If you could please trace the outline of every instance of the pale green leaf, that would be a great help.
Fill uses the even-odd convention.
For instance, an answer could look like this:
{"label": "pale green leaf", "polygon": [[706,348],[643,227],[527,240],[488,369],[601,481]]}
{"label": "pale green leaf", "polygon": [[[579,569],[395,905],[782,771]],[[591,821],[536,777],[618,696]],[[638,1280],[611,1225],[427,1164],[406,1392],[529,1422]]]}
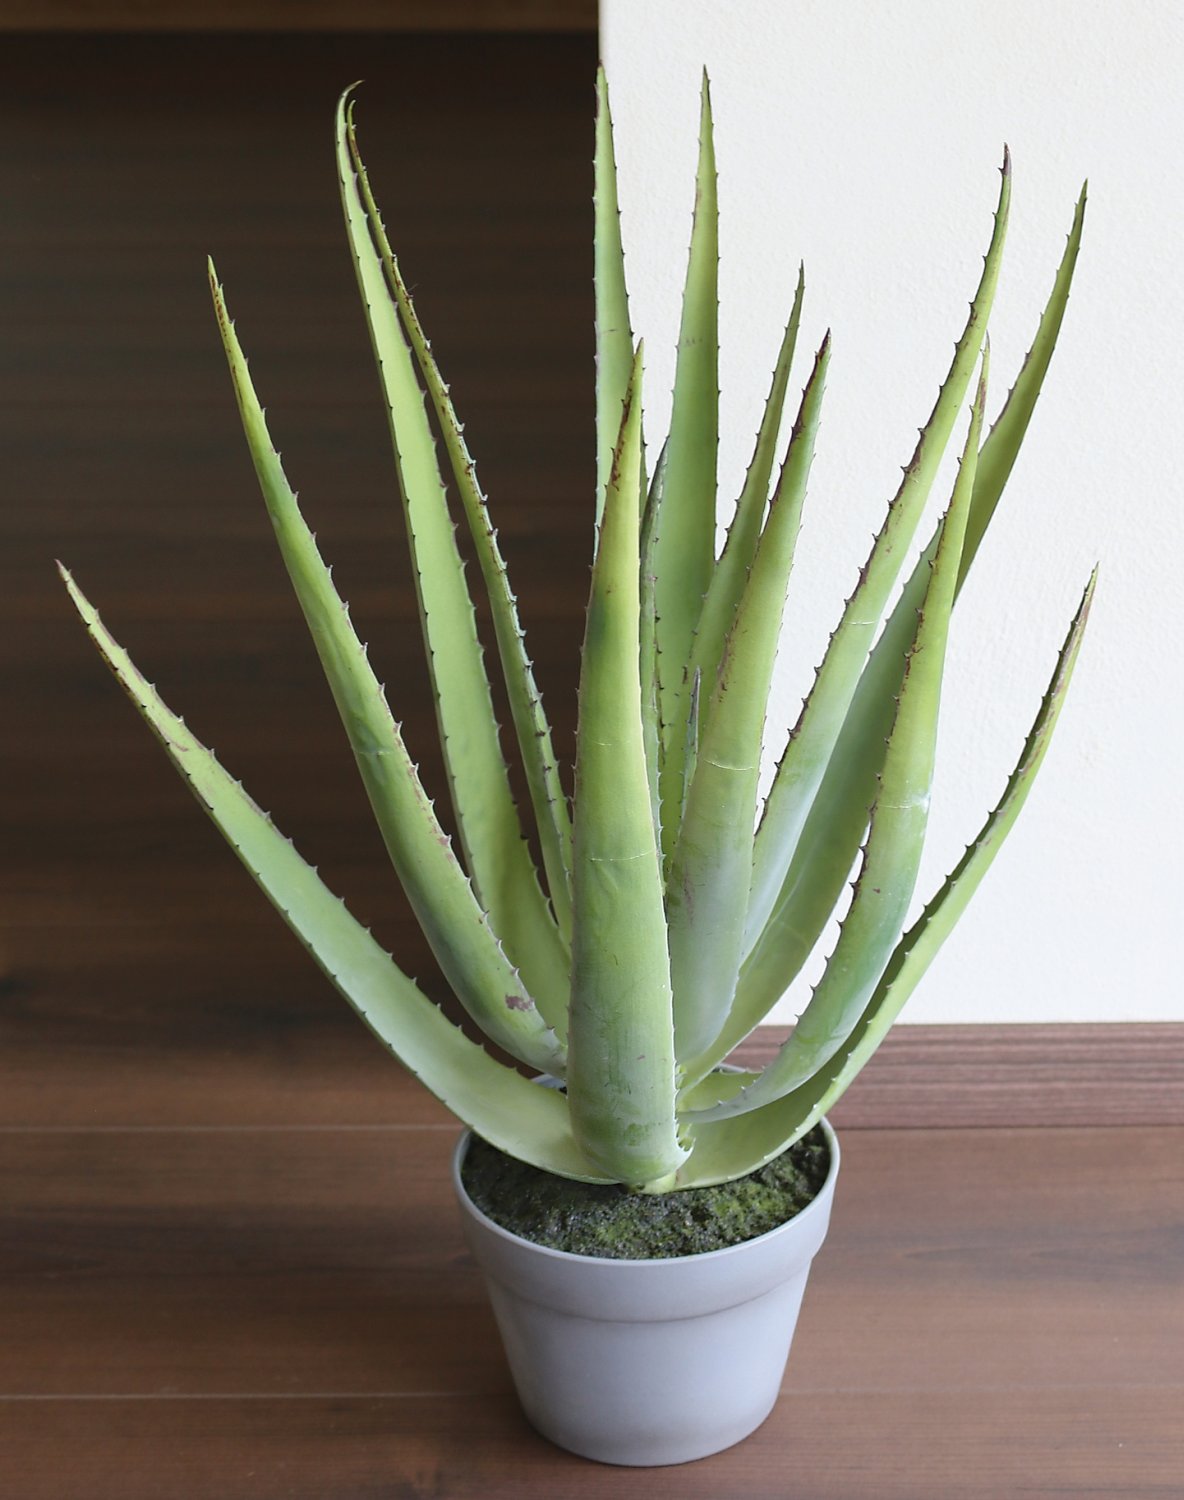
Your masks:
{"label": "pale green leaf", "polygon": [[997,284],[1010,203],[1011,181],[1009,161],[1005,159],[994,229],[979,285],[948,373],[884,523],[850,597],[778,767],[757,834],[747,940],[748,952],[758,944],[775,906],[785,906],[783,890],[798,841],[827,768],[889,598],[926,503],[977,362]]}
{"label": "pale green leaf", "polygon": [[807,1081],[839,1051],[870,999],[902,930],[917,878],[927,824],[948,629],[973,486],[986,393],[987,357],[984,351],[982,373],[957,478],[903,674],[897,710],[889,738],[860,871],[834,952],[802,1016],[776,1057],[747,1091],[717,1108],[709,1118],[752,1109],[787,1094]]}
{"label": "pale green leaf", "polygon": [[653,821],[643,732],[639,654],[639,537],[641,504],[640,349],[635,364],[608,490],[593,575],[580,677],[574,829],[573,972],[569,1040],[568,1093],[576,1137],[587,1156],[612,1177],[635,1186],[667,1179],[684,1159],[676,1129],[673,1024],[660,861]]}
{"label": "pale green leaf", "polygon": [[752,859],[763,729],[786,596],[820,416],[829,356],[829,334],[819,351],[801,406],[769,515],[730,630],[715,683],[704,683],[697,751],[693,764],[687,756],[690,791],[667,882],[667,908],[678,1056],[682,1062],[699,1057],[717,1037],[730,1008],[742,954]]}
{"label": "pale green leaf", "polygon": [[528,1065],[546,1072],[563,1073],[563,1048],[503,950],[429,802],[382,691],[289,486],[270,436],[237,338],[211,267],[211,286],[244,430],[281,551],[361,772],[380,830],[400,879],[446,979],[486,1034]]}
{"label": "pale green leaf", "polygon": [[724,548],[714,567],[696,628],[691,671],[698,670],[709,685],[715,682],[727,635],[753,562],[769,500],[769,493],[790,373],[800,326],[804,293],[804,272],[801,268],[790,318],[783,338],[752,457],[742,491],[726,534]]}
{"label": "pale green leaf", "polygon": [[[570,816],[547,721],[498,542],[451,397],[434,358],[388,240],[357,146],[351,105],[347,112],[343,100],[338,113],[338,133],[344,139],[370,229],[404,330],[414,352],[438,422],[456,488],[474,544],[487,596],[519,749],[537,827],[551,901],[561,931],[570,938],[570,889],[571,837]],[[549,953],[555,945],[532,894],[523,913],[522,943],[540,942]],[[533,883],[525,850],[519,850],[514,874],[519,882]],[[508,816],[500,786],[498,792],[503,818]],[[492,777],[500,782],[495,764]]]}
{"label": "pale green leaf", "polygon": [[371,231],[347,141],[344,102],[338,112],[337,159],[342,203],[351,251],[385,397],[415,572],[416,589],[436,701],[440,737],[462,849],[480,901],[551,1025],[562,1030],[568,978],[566,949],[538,881],[510,789],[472,605],[456,541],[427,412],[412,357]]}
{"label": "pale green leaf", "polygon": [[[678,1174],[678,1186],[702,1186],[733,1179],[759,1168],[805,1135],[840,1098],[876,1049],[966,907],[1016,821],[1047,752],[1080,649],[1096,579],[1095,572],[1059,656],[1057,666],[1018,763],[1000,801],[957,866],[898,945],[866,1009],[837,1054],[811,1078],[788,1095],[749,1113],[694,1127],[692,1156]],[[710,1089],[714,1074],[699,1087]]]}
{"label": "pale green leaf", "polygon": [[97,613],[63,568],[66,586],[96,645],[196,797],[250,873],[329,978],[384,1045],[467,1125],[502,1149],[542,1169],[583,1180],[605,1180],[574,1145],[563,1096],[535,1085],[488,1054],[442,1014],[350,913],[264,813],[177,716],[169,710],[100,621]]}
{"label": "pale green leaf", "polygon": [[661,707],[664,742],[661,794],[663,847],[668,856],[673,848],[686,789],[684,751],[692,674],[690,666],[695,630],[714,567],[718,430],[718,209],[710,95],[704,75],[701,104],[700,144],[694,217],[681,320],[666,465],[662,520],[655,542],[656,599]]}
{"label": "pale green leaf", "polygon": [[595,290],[597,478],[596,524],[599,529],[627,387],[633,364],[633,337],[630,324],[618,201],[617,176],[607,81],[602,66],[597,73],[597,106],[594,169],[594,282]]}

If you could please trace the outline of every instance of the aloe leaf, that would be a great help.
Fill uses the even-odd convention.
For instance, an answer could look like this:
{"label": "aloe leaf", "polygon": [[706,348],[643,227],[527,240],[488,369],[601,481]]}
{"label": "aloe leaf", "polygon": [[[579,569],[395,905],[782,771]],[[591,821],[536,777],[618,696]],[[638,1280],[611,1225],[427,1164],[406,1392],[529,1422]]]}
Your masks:
{"label": "aloe leaf", "polygon": [[666,446],[660,452],[653,479],[648,488],[640,539],[639,609],[640,616],[639,631],[642,725],[653,822],[659,850],[662,846],[661,831],[660,783],[662,759],[659,664],[657,633],[654,541],[660,521],[665,475]]}
{"label": "aloe leaf", "polygon": [[[1096,582],[1095,570],[1059,655],[1053,676],[1004,794],[963,857],[896,948],[867,1007],[838,1053],[810,1079],[782,1098],[749,1113],[695,1127],[692,1155],[678,1175],[678,1187],[704,1186],[754,1171],[805,1135],[840,1098],[876,1050],[974,894],[1017,819],[1045,757],[1066,696],[1081,645]],[[699,1088],[708,1090],[719,1075],[711,1075]]]}
{"label": "aloe leaf", "polygon": [[679,812],[679,826],[681,830],[686,815],[689,793],[694,780],[698,762],[700,742],[700,717],[701,673],[696,669],[692,680],[689,698],[686,731],[684,739],[684,800]]}
{"label": "aloe leaf", "polygon": [[702,722],[694,764],[688,756],[689,794],[667,882],[667,908],[678,1058],[697,1058],[718,1035],[730,1008],[742,955],[758,793],[762,735],[787,590],[821,411],[830,347],[829,334],[820,348],[802,402],[770,512],[729,635],[717,679],[709,686],[710,704],[694,717]]}
{"label": "aloe leaf", "polygon": [[928,498],[977,361],[996,288],[1006,230],[1011,190],[1010,160],[1005,156],[992,238],[965,329],[956,346],[951,367],[885,520],[832,638],[776,772],[756,838],[747,945],[750,952],[763,931],[784,884],[793,853],[826,770],[889,597]]}
{"label": "aloe leaf", "polygon": [[[521,760],[532,804],[551,901],[561,932],[570,939],[571,828],[569,811],[553,747],[552,736],[534,676],[507,571],[452,399],[434,358],[384,228],[357,145],[352,108],[342,101],[338,114],[339,141],[343,135],[358,189],[387,281],[428,392],[443,439],[451,471],[474,544],[487,596]],[[524,850],[519,852],[516,878],[521,882],[534,882]],[[541,934],[548,951],[554,947],[549,933]],[[537,904],[532,900],[528,913],[538,920]],[[531,931],[523,931],[522,942],[532,941]],[[502,814],[509,829],[508,815],[503,804]]]}
{"label": "aloe leaf", "polygon": [[781,345],[750,465],[726,537],[724,548],[714,568],[696,628],[692,664],[709,684],[715,682],[726,638],[753,562],[764,519],[792,362],[800,325],[804,292],[804,268],[800,269],[791,315]]}
{"label": "aloe leaf", "polygon": [[839,1051],[872,996],[902,930],[916,883],[927,825],[946,646],[962,544],[971,500],[986,393],[987,355],[984,350],[982,373],[958,474],[902,680],[897,711],[889,740],[853,899],[823,975],[789,1038],[752,1087],[706,1114],[705,1119],[751,1110],[782,1096],[806,1082]]}
{"label": "aloe leaf", "polygon": [[593,571],[580,678],[574,829],[574,908],[569,1046],[568,1095],[577,1140],[589,1158],[615,1180],[635,1185],[660,1185],[685,1158],[677,1136],[672,1008],[660,861],[651,810],[643,731],[639,653],[640,404],[641,352],[639,348],[626,400]]}
{"label": "aloe leaf", "polygon": [[325,885],[263,811],[163,701],[100,621],[99,615],[63,567],[65,585],[95,644],[198,800],[247,869],[331,981],[385,1046],[464,1122],[500,1148],[543,1169],[584,1180],[605,1180],[580,1152],[571,1135],[565,1102],[555,1091],[541,1088],[497,1061],[447,1019]]}
{"label": "aloe leaf", "polygon": [[568,961],[564,943],[540,887],[511,792],[473,610],[439,468],[432,432],[408,343],[373,239],[346,138],[344,104],[338,114],[337,158],[343,210],[356,273],[384,392],[415,572],[417,594],[434,691],[441,742],[462,849],[480,901],[551,1024],[562,1028],[568,978]]}
{"label": "aloe leaf", "polygon": [[[740,984],[754,1026],[800,970],[831,915],[858,851],[892,719],[904,660],[937,545],[936,531],[914,569],[865,667],[770,917],[746,964]],[[981,448],[957,587],[959,591],[1013,463],[1043,382],[1068,300],[1083,225],[1085,192],[1078,202],[1066,249],[1029,354],[1004,409]]]}
{"label": "aloe leaf", "polygon": [[725,1071],[716,1070],[694,1084],[684,1088],[680,1098],[680,1113],[707,1109],[733,1097],[754,1082],[759,1075],[757,1072],[739,1069],[729,1069]]}
{"label": "aloe leaf", "polygon": [[715,563],[716,487],[718,435],[718,209],[710,95],[706,74],[703,79],[695,209],[682,311],[668,445],[662,524],[656,537],[657,611],[664,752],[661,793],[663,838],[667,855],[673,849],[685,787],[684,749],[691,677],[689,669],[696,627]]}
{"label": "aloe leaf", "polygon": [[978,460],[974,499],[968,524],[958,585],[960,589],[1016,461],[1047,372],[1066,310],[1083,231],[1087,192],[1083,185],[1076,207],[1064,254],[1058,268],[1053,288],[1022,369],[983,445]]}
{"label": "aloe leaf", "polygon": [[245,434],[281,551],[354,752],[378,823],[398,875],[447,981],[486,1035],[531,1067],[561,1074],[564,1064],[562,1045],[535,1004],[489,922],[436,817],[375,676],[286,479],[270,436],[236,335],[211,267],[212,291]]}
{"label": "aloe leaf", "polygon": [[608,89],[604,68],[597,71],[597,106],[594,169],[594,269],[595,291],[597,479],[596,524],[599,529],[634,353],[629,315],[619,211],[616,167]]}

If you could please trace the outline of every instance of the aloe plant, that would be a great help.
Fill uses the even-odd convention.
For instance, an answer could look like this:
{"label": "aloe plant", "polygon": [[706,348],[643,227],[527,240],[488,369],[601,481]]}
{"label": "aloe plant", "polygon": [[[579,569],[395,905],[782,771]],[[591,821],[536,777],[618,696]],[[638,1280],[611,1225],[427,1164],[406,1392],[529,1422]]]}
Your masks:
{"label": "aloe plant", "polygon": [[[282,469],[212,265],[211,288],[243,426],[274,528],[394,866],[451,989],[482,1032],[518,1065],[497,1060],[461,1030],[406,976],[135,668],[68,573],[64,580],[97,646],[233,849],[339,990],[389,1049],[470,1127],[510,1154],[559,1175],[659,1192],[735,1179],[800,1139],[845,1090],[889,1028],[1006,839],[1044,758],[1080,648],[1095,580],[1089,582],[1017,765],[962,860],[906,931],[926,826],[945,650],[952,610],[1023,440],[1061,326],[1081,237],[1085,192],[1032,347],[1003,408],[986,436],[987,326],[1000,266],[1012,185],[1006,155],[989,251],[953,360],[760,806],[758,784],[769,688],[830,359],[829,335],[816,353],[779,467],[780,432],[803,307],[800,279],[744,486],[717,557],[717,221],[710,99],[704,80],[696,199],[669,435],[650,474],[642,437],[642,346],[634,344],[626,295],[607,92],[601,75],[596,143],[597,485],[594,559],[580,674],[574,792],[569,803],[498,542],[459,422],[385,231],[359,154],[349,95],[336,113],[336,154],[345,225],[387,405],[458,843],[438,817]],[[448,484],[474,538],[542,865],[536,871],[510,787],[470,594],[453,533]],[[760,1074],[719,1068],[800,972],[856,870],[852,893],[830,961],[784,1046]],[[970,412],[950,501],[896,599],[892,596],[961,412]],[[533,1073],[553,1074],[562,1090],[535,1087]]]}

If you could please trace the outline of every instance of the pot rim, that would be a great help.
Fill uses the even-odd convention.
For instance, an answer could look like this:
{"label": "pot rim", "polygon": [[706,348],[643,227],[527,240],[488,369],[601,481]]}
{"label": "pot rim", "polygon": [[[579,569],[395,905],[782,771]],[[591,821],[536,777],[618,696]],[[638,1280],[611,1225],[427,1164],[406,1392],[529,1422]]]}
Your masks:
{"label": "pot rim", "polygon": [[828,1173],[811,1202],[796,1214],[762,1234],[715,1250],[677,1256],[640,1258],[603,1257],[562,1250],[540,1244],[507,1228],[488,1217],[473,1201],[463,1186],[461,1166],[474,1132],[467,1125],[462,1130],[451,1155],[451,1172],[454,1189],[462,1209],[486,1230],[509,1244],[526,1247],[544,1257],[563,1263],[589,1264],[599,1267],[620,1267],[635,1270],[639,1267],[671,1267],[706,1263],[719,1258],[728,1258],[762,1245],[823,1212],[829,1212],[829,1202],[840,1165],[841,1153],[837,1133],[824,1115],[816,1122],[823,1130],[828,1146]]}

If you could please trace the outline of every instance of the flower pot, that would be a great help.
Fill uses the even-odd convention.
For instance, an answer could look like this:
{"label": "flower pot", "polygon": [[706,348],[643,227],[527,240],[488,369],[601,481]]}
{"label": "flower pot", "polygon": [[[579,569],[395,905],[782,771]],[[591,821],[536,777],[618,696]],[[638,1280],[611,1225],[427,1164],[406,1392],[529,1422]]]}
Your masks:
{"label": "flower pot", "polygon": [[704,1254],[653,1260],[610,1260],[558,1251],[521,1238],[492,1221],[469,1200],[459,1174],[470,1136],[463,1134],[453,1157],[453,1175],[468,1244],[484,1272],[518,1395],[529,1421],[560,1447],[602,1462],[626,1465],[670,1465],[703,1457],[739,1442],[763,1422],[775,1405],[811,1263],[826,1234],[839,1160],[838,1139],[823,1121],[831,1158],[828,1174],[816,1197],[802,1212],[769,1233],[737,1245]]}

